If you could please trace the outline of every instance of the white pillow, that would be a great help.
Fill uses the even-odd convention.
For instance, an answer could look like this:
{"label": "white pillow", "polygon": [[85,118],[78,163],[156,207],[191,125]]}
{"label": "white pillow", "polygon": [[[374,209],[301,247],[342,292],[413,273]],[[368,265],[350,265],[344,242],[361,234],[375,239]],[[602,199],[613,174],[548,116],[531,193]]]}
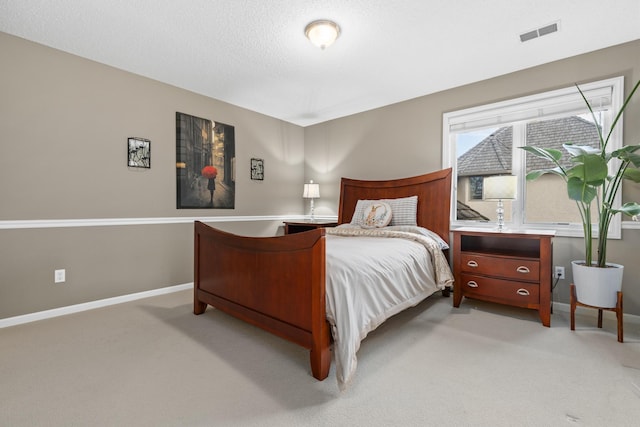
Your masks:
{"label": "white pillow", "polygon": [[365,228],[378,228],[387,226],[392,221],[392,208],[388,203],[380,202],[372,202],[363,210],[362,227]]}
{"label": "white pillow", "polygon": [[395,226],[406,225],[413,226],[417,226],[417,206],[418,196],[410,196],[410,197],[391,199],[369,200],[358,200],[356,206],[351,222],[352,225],[362,225],[364,210],[367,206],[373,202],[387,203],[391,206],[392,214],[390,225]]}

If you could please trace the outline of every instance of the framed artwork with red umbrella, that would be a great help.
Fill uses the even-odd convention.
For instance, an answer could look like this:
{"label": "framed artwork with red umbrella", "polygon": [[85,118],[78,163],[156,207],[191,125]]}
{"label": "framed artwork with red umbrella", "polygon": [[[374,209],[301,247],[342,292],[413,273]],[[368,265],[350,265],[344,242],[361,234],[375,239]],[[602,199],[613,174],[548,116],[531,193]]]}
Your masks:
{"label": "framed artwork with red umbrella", "polygon": [[235,130],[233,126],[183,113],[176,112],[176,163],[177,209],[233,209],[235,204]]}

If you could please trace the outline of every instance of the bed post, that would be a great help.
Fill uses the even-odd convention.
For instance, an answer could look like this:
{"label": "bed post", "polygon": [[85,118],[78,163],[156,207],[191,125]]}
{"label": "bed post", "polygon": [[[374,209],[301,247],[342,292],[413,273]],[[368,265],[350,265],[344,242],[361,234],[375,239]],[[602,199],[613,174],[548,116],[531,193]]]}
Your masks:
{"label": "bed post", "polygon": [[325,320],[325,325],[324,330],[314,337],[314,341],[313,346],[310,352],[310,363],[313,377],[321,381],[328,377],[331,363],[331,358],[329,334],[329,330]]}
{"label": "bed post", "polygon": [[[312,256],[311,287],[312,291],[311,298],[311,327],[312,339],[310,351],[310,363],[313,376],[319,380],[323,380],[328,376],[331,364],[330,341],[330,332],[328,323],[326,319],[326,289],[325,285],[326,279],[326,244],[324,238],[321,238],[321,244],[314,247]],[[323,236],[325,230],[321,230]]]}
{"label": "bed post", "polygon": [[207,305],[206,303],[202,302],[198,299],[198,294],[197,290],[199,282],[199,276],[200,268],[199,270],[200,254],[200,232],[199,234],[200,226],[200,221],[195,221],[194,232],[194,289],[193,296],[194,300],[193,313],[197,315],[203,314],[205,312]]}

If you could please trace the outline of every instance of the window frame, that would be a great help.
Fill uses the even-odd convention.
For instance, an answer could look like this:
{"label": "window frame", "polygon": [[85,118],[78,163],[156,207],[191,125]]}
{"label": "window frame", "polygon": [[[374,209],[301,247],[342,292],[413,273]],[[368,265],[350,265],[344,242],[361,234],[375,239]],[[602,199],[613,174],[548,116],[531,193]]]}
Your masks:
{"label": "window frame", "polygon": [[[526,133],[526,123],[543,117],[547,119],[562,117],[571,114],[571,105],[585,104],[575,86],[564,88],[477,106],[460,110],[443,113],[442,168],[453,168],[451,207],[451,229],[471,225],[482,228],[495,228],[495,222],[458,220],[456,215],[457,187],[457,178],[456,135],[467,130],[514,125],[512,160],[512,173],[518,177],[518,198],[511,203],[511,219],[506,225],[508,229],[523,230],[556,230],[556,236],[583,237],[582,223],[551,222],[525,223],[524,210],[526,195],[526,180],[524,174],[526,151],[517,149],[516,141],[523,141],[527,139],[520,136],[516,137],[517,128]],[[605,114],[603,126],[608,133],[614,115],[620,110],[624,97],[624,77],[621,76],[578,85],[589,99],[591,93],[595,98],[610,96],[609,114]],[[611,136],[607,151],[612,151],[622,147],[622,116]],[[621,239],[621,215],[614,215],[610,227],[609,238]],[[622,198],[621,191],[617,195],[613,205],[620,206]],[[566,105],[567,110],[554,113],[555,107]],[[611,173],[616,164],[610,162],[609,167]],[[597,221],[594,227],[594,237],[597,232]],[[536,110],[541,112],[539,116],[535,116]],[[501,121],[505,117],[514,119]]]}

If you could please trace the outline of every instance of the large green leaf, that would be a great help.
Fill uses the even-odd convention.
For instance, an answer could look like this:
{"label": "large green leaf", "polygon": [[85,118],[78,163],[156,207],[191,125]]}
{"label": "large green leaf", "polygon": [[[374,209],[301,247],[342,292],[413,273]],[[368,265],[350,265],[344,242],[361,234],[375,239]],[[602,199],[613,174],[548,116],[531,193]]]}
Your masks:
{"label": "large green leaf", "polygon": [[640,215],[640,206],[638,203],[634,202],[630,202],[626,203],[618,209],[612,209],[612,211],[616,213],[620,212],[625,214],[629,216],[633,216]]}
{"label": "large green leaf", "polygon": [[564,177],[566,176],[559,167],[556,167],[556,168],[536,170],[530,171],[526,176],[526,180],[531,181],[535,180],[536,179],[545,174],[553,174]]}
{"label": "large green leaf", "polygon": [[531,146],[523,146],[522,149],[538,157],[551,161],[555,163],[559,162],[562,156],[562,152],[556,149],[535,147]]}
{"label": "large green leaf", "polygon": [[607,178],[608,173],[607,162],[600,155],[594,154],[584,154],[576,156],[573,160],[578,163],[566,172],[570,178],[577,178],[590,185],[602,185]]}
{"label": "large green leaf", "polygon": [[614,157],[624,160],[629,160],[636,166],[640,166],[640,154],[635,154],[636,151],[640,150],[640,145],[636,145],[632,146],[625,146],[619,149],[614,151],[610,154]]}
{"label": "large green leaf", "polygon": [[640,154],[632,153],[633,154],[629,154],[628,157],[629,161],[636,167],[640,167]]}
{"label": "large green leaf", "polygon": [[617,152],[623,151],[625,152],[632,153],[637,151],[640,150],[640,145],[626,145],[619,149],[614,151]]}
{"label": "large green leaf", "polygon": [[628,179],[637,183],[640,183],[640,170],[638,169],[627,168],[624,173],[624,178]]}
{"label": "large green leaf", "polygon": [[576,145],[568,143],[569,144],[563,144],[564,149],[568,151],[571,156],[574,157],[584,155],[591,155],[600,154],[600,150],[596,148],[590,146]]}
{"label": "large green leaf", "polygon": [[584,182],[584,181],[577,177],[573,177],[567,181],[567,185],[568,197],[572,200],[588,204],[592,202],[597,195],[597,188]]}

